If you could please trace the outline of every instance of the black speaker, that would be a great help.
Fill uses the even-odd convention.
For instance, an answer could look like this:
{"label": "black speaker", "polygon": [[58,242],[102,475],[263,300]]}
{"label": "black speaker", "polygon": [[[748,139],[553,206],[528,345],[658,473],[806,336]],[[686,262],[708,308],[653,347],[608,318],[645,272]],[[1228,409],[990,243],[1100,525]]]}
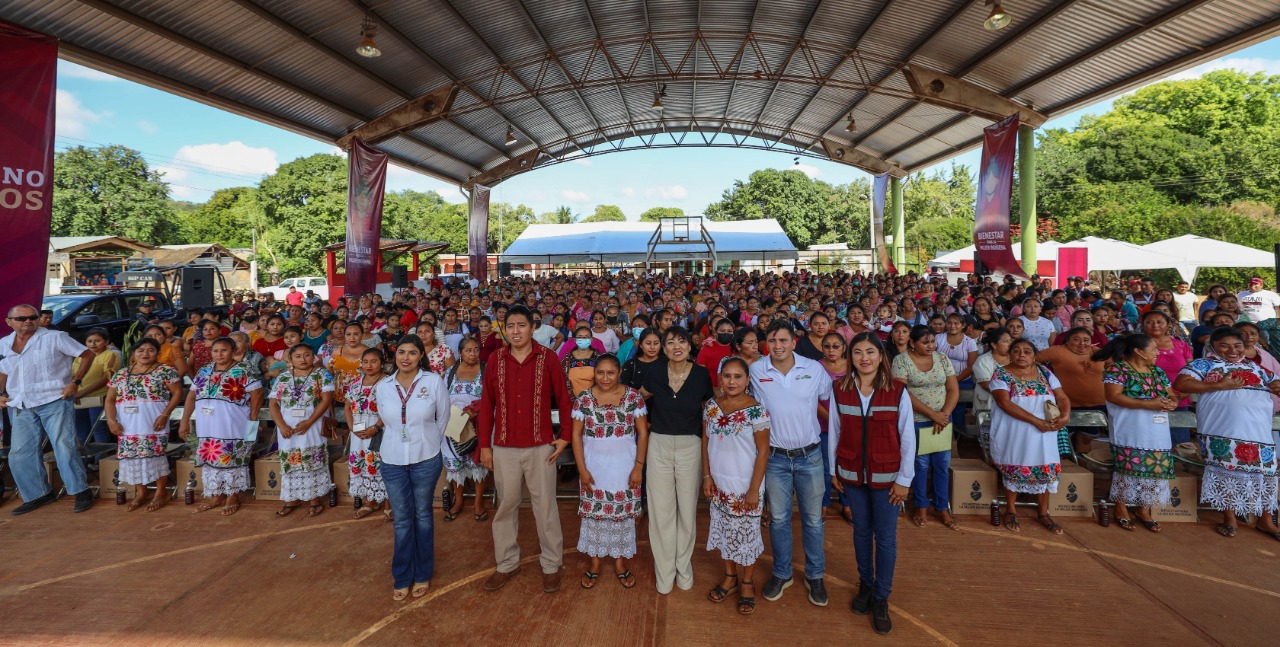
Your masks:
{"label": "black speaker", "polygon": [[981,276],[985,276],[989,274],[988,269],[984,265],[979,254],[975,250],[974,259],[974,274]]}
{"label": "black speaker", "polygon": [[498,268],[499,276],[503,278],[510,277],[511,275],[511,263],[507,262],[498,262]]}
{"label": "black speaker", "polygon": [[404,289],[408,287],[408,267],[401,265],[395,265],[390,268],[391,280],[391,288],[394,290]]}
{"label": "black speaker", "polygon": [[213,308],[216,289],[215,284],[215,270],[211,267],[184,267],[181,272],[182,278],[181,292],[183,308]]}

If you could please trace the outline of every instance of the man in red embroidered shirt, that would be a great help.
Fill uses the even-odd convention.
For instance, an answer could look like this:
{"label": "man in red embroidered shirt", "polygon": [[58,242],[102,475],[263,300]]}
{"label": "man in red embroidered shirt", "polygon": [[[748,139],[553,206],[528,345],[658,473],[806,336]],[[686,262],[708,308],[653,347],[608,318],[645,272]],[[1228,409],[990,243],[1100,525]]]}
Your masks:
{"label": "man in red embroidered shirt", "polygon": [[[492,525],[497,571],[484,582],[484,590],[495,591],[501,588],[519,571],[520,553],[517,539],[519,506],[522,499],[522,485],[528,486],[540,544],[544,592],[551,593],[560,589],[560,573],[563,563],[563,540],[556,500],[556,460],[569,444],[571,433],[570,416],[572,403],[560,362],[552,351],[532,342],[532,315],[526,306],[516,305],[507,312],[504,324],[510,347],[491,354],[486,366],[476,428],[479,441],[481,464],[493,472],[499,503]],[[551,411],[553,394],[563,423],[559,435],[552,426]]]}

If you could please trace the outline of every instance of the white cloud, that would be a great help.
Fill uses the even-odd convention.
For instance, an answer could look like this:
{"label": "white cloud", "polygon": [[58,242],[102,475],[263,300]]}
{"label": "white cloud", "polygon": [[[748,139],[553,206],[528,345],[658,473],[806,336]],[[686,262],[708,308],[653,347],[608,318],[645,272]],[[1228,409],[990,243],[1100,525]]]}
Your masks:
{"label": "white cloud", "polygon": [[818,168],[808,164],[799,164],[793,165],[793,168],[802,172],[810,178],[817,178],[821,172]]}
{"label": "white cloud", "polygon": [[590,196],[584,192],[566,189],[559,192],[562,198],[571,202],[584,203],[590,201]]}
{"label": "white cloud", "polygon": [[159,131],[158,126],[153,122],[144,119],[138,121],[137,124],[138,129],[147,134],[154,135]]}
{"label": "white cloud", "polygon": [[[251,147],[239,141],[233,141],[225,144],[208,144],[183,146],[174,154],[172,162],[159,164],[155,167],[165,174],[165,181],[172,183],[182,183],[206,170],[209,174],[201,180],[201,185],[229,186],[255,184],[254,178],[273,173],[279,165],[277,154],[272,149],[264,147]],[[187,198],[196,194],[193,190],[183,186],[171,186],[174,197]]]}
{"label": "white cloud", "polygon": [[1232,69],[1249,74],[1261,72],[1270,75],[1280,75],[1280,59],[1272,59],[1257,57],[1229,57],[1206,63],[1168,77],[1163,80],[1179,80],[1196,79],[1209,72],[1227,69]]}
{"label": "white cloud", "polygon": [[631,198],[635,198],[637,194],[636,188],[630,187],[624,187],[620,192],[623,197]]}
{"label": "white cloud", "polygon": [[687,191],[682,185],[673,185],[671,186],[663,186],[646,189],[644,194],[649,198],[657,198],[665,200],[674,200],[678,201],[683,200],[689,195]]}
{"label": "white cloud", "polygon": [[108,112],[98,113],[84,107],[71,92],[64,90],[57,90],[55,96],[55,104],[56,116],[55,131],[57,135],[80,138],[88,135],[90,125],[100,122],[105,116],[111,116]]}
{"label": "white cloud", "polygon": [[100,71],[85,67],[63,60],[59,60],[57,64],[57,73],[60,78],[70,78],[94,81],[111,82],[122,80],[120,78]]}

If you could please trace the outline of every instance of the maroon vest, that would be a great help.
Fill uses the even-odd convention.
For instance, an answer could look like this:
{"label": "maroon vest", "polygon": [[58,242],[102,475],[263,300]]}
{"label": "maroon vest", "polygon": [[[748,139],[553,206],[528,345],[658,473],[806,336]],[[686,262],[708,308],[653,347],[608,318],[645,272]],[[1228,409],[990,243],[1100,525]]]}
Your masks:
{"label": "maroon vest", "polygon": [[840,415],[840,436],[835,458],[836,476],[844,483],[880,489],[891,487],[896,478],[901,464],[900,441],[898,430],[898,409],[904,385],[894,380],[889,390],[876,389],[871,397],[869,409],[864,413],[860,396],[856,389],[845,390],[838,387],[834,389],[834,414]]}

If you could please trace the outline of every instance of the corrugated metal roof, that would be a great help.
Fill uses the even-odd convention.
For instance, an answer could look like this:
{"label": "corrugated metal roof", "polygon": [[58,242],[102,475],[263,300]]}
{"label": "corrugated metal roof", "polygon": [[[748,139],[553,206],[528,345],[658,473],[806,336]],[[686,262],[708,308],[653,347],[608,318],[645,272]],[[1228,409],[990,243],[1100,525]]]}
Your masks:
{"label": "corrugated metal roof", "polygon": [[[9,0],[0,5],[0,18],[62,38],[63,57],[330,142],[417,97],[455,82],[461,86],[450,115],[378,143],[400,163],[458,184],[536,147],[554,158],[640,134],[704,132],[684,139],[684,145],[703,145],[715,132],[767,139],[806,154],[820,154],[822,137],[842,142],[906,170],[935,163],[978,144],[989,119],[934,105],[917,105],[901,69],[908,64],[952,75],[1052,117],[1264,39],[1280,31],[1280,2],[1272,0],[1022,0],[1004,3],[1015,20],[997,33],[981,29],[988,9],[982,0],[428,0],[369,3],[363,0]],[[367,59],[354,54],[362,19],[375,21],[381,58]],[[665,83],[662,112],[652,108],[655,94]],[[515,146],[504,144],[508,123],[518,134]],[[844,119],[852,112],[859,129],[847,133]]]}

